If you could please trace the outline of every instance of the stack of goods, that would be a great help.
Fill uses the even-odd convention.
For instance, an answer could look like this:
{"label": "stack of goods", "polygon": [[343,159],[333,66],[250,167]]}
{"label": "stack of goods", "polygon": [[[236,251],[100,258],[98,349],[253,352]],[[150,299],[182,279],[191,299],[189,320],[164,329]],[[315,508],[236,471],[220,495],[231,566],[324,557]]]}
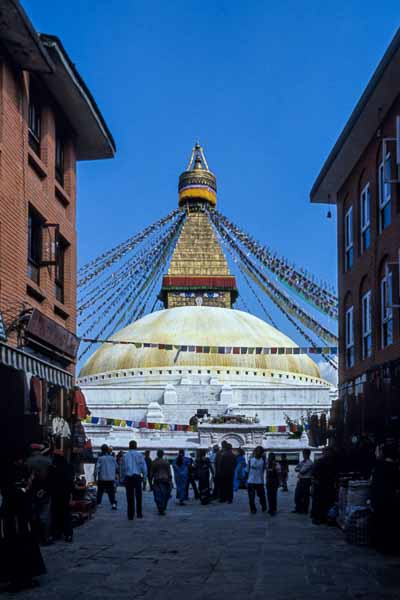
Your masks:
{"label": "stack of goods", "polygon": [[345,513],[345,522],[344,529],[347,542],[356,545],[368,545],[370,540],[370,530],[371,512],[368,505],[369,493],[369,480],[361,480],[359,481],[348,481],[347,503]]}
{"label": "stack of goods", "polygon": [[75,526],[83,524],[84,522],[92,517],[96,506],[95,498],[88,488],[85,478],[82,476],[76,479],[72,495],[72,499],[70,503],[73,525]]}
{"label": "stack of goods", "polygon": [[344,530],[347,505],[348,486],[350,479],[349,477],[341,477],[339,480],[338,506],[338,512],[337,523],[340,528]]}

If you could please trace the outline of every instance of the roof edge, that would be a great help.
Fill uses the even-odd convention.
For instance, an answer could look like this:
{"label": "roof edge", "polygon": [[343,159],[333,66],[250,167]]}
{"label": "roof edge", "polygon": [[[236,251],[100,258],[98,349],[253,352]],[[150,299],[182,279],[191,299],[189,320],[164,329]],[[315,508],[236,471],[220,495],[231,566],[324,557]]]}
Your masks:
{"label": "roof edge", "polygon": [[88,107],[95,119],[110,148],[112,156],[114,156],[116,152],[116,145],[113,137],[99,108],[93,96],[82,77],[71,60],[61,41],[56,35],[42,33],[38,35],[44,46],[55,49],[60,59],[64,65],[72,81],[85,101]]}
{"label": "roof edge", "polygon": [[319,189],[325,178],[328,174],[344,145],[346,140],[356,124],[373,93],[378,86],[380,81],[391,62],[394,56],[400,49],[400,28],[398,28],[392,40],[375,70],[364,91],[352,112],[347,122],[323,165],[321,170],[312,187],[310,194],[310,200],[314,203],[323,203],[323,201],[316,198]]}

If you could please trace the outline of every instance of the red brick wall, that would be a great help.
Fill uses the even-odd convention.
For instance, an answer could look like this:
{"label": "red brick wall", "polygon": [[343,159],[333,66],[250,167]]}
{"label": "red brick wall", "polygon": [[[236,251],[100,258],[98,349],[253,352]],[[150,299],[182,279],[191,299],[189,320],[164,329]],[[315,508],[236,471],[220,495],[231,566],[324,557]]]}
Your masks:
{"label": "red brick wall", "polygon": [[[28,146],[28,130],[29,74],[16,70],[6,56],[0,53],[0,308],[8,325],[18,314],[23,305],[34,307],[72,332],[76,331],[76,179],[74,142],[72,129],[66,123],[65,168],[64,190],[55,180],[55,119],[63,116],[38,78],[38,85],[43,96],[41,153],[40,160]],[[59,224],[61,234],[69,244],[66,255],[65,274],[65,302],[62,304],[56,301],[54,285],[55,270],[54,266],[40,268],[40,288],[27,276],[28,212],[29,202],[47,222]],[[36,291],[42,298],[33,297],[26,286]]]}
{"label": "red brick wall", "polygon": [[[400,186],[396,183],[391,185],[391,225],[379,235],[379,209],[378,166],[382,159],[382,137],[395,137],[396,115],[400,115],[400,95],[383,120],[379,131],[373,138],[346,182],[338,194],[338,249],[339,263],[338,268],[340,311],[339,335],[340,339],[340,383],[348,381],[360,375],[369,368],[400,357],[400,309],[393,309],[393,331],[394,343],[386,348],[381,349],[380,284],[380,267],[386,256],[391,261],[397,261],[400,244]],[[360,288],[365,277],[368,277],[372,298],[372,357],[361,360],[361,299]],[[371,244],[369,249],[361,255],[360,234],[360,191],[368,181],[370,185],[371,199]],[[352,303],[354,307],[355,343],[355,366],[347,370],[345,360],[345,302],[349,292],[352,296]],[[354,256],[353,269],[344,273],[344,216],[351,204],[353,208]],[[395,171],[394,144],[388,148],[392,157],[392,174],[396,175]]]}

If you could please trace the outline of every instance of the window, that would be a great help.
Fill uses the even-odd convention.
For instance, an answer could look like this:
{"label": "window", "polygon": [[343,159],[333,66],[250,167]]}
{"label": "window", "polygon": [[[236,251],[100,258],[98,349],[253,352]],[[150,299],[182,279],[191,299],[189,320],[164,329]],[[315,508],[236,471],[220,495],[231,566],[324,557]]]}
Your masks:
{"label": "window", "polygon": [[372,333],[371,310],[371,291],[369,290],[363,295],[361,299],[362,319],[362,355],[363,359],[370,357],[372,353]]}
{"label": "window", "polygon": [[59,234],[56,238],[55,253],[55,296],[58,301],[64,304],[65,298],[65,256],[68,244]]}
{"label": "window", "polygon": [[346,311],[345,316],[345,333],[346,355],[346,367],[349,368],[353,367],[355,362],[354,341],[354,322],[353,315],[354,311],[352,306]]}
{"label": "window", "polygon": [[56,138],[55,161],[55,174],[56,180],[61,184],[59,185],[64,186],[64,142],[63,138],[58,130],[56,132]]}
{"label": "window", "polygon": [[381,296],[381,346],[384,348],[393,343],[393,312],[390,306],[392,303],[392,273],[385,273],[381,280],[380,288]]}
{"label": "window", "polygon": [[361,253],[365,252],[370,246],[370,188],[369,183],[363,188],[361,193],[360,200],[361,229]]}
{"label": "window", "polygon": [[29,208],[28,221],[28,276],[39,285],[40,281],[40,266],[42,258],[42,236],[43,220],[37,211],[30,206]]}
{"label": "window", "polygon": [[41,128],[41,107],[38,95],[34,87],[31,84],[29,95],[29,118],[28,129],[29,127],[28,137],[29,145],[39,157],[40,156]]}
{"label": "window", "polygon": [[345,215],[345,230],[344,234],[345,240],[345,272],[351,269],[353,265],[354,250],[353,245],[353,215],[352,208],[351,206]]}
{"label": "window", "polygon": [[379,231],[380,233],[390,225],[391,221],[391,167],[390,154],[386,154],[384,163],[382,162],[379,167]]}

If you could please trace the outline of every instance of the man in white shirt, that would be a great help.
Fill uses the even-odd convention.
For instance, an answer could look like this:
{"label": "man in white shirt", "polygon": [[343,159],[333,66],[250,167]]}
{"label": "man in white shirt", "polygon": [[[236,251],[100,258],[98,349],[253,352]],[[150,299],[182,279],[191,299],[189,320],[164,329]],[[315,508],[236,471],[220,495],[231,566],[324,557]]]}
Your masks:
{"label": "man in white shirt", "polygon": [[129,520],[133,520],[135,513],[135,507],[137,518],[142,518],[142,494],[143,478],[147,478],[147,466],[143,454],[138,451],[136,441],[129,442],[129,451],[124,455],[122,466],[122,474],[121,481],[125,484],[127,501],[127,511]]}
{"label": "man in white shirt", "polygon": [[115,483],[117,467],[116,459],[111,455],[109,447],[105,444],[101,448],[102,453],[97,460],[94,473],[95,479],[97,482],[97,505],[101,504],[104,492],[107,493],[113,510],[117,510],[117,504],[115,494]]}
{"label": "man in white shirt", "polygon": [[314,464],[310,457],[311,453],[309,449],[303,449],[303,459],[295,468],[295,470],[298,474],[298,480],[295,492],[295,509],[292,513],[307,514],[309,509],[310,495],[310,491],[311,487]]}
{"label": "man in white shirt", "polygon": [[264,450],[261,446],[257,446],[254,451],[253,456],[249,459],[248,468],[247,466],[248,473],[247,486],[248,490],[249,504],[251,513],[255,514],[257,511],[255,503],[255,496],[257,493],[263,513],[267,510],[267,507],[265,491],[265,479],[266,461],[264,455]]}

